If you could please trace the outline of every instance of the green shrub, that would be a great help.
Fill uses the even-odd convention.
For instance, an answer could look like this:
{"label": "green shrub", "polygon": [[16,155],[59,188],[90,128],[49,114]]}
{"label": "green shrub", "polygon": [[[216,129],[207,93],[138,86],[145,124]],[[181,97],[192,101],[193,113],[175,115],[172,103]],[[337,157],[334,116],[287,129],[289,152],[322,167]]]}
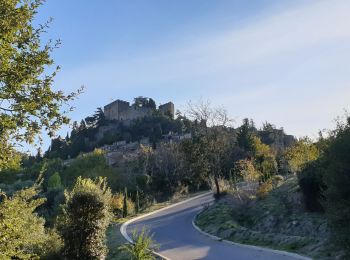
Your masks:
{"label": "green shrub", "polygon": [[58,172],[55,172],[48,180],[47,187],[48,189],[57,188],[61,188],[62,186],[61,182],[61,178]]}
{"label": "green shrub", "polygon": [[120,189],[119,184],[119,176],[115,170],[109,167],[104,156],[97,150],[92,153],[85,154],[80,156],[73,161],[61,174],[61,178],[63,183],[66,187],[72,187],[79,176],[81,176],[84,178],[91,178],[106,177],[110,186],[112,190],[116,190]]}
{"label": "green shrub", "polygon": [[62,209],[62,214],[59,219],[58,227],[64,242],[64,248],[63,252],[65,257],[69,259],[104,259],[107,253],[106,238],[106,231],[111,219],[110,205],[111,199],[111,192],[106,183],[106,179],[100,177],[94,181],[90,179],[84,179],[79,176],[71,192],[65,192],[66,202]]}
{"label": "green shrub", "polygon": [[306,209],[312,212],[321,212],[324,210],[322,204],[323,197],[322,193],[325,188],[325,184],[324,184],[322,179],[324,170],[323,169],[324,165],[321,164],[320,160],[319,160],[308,163],[298,175],[299,185],[303,194],[304,201]]}
{"label": "green shrub", "polygon": [[60,210],[60,205],[64,203],[65,202],[64,191],[62,188],[49,188],[43,195],[46,199],[45,203],[39,207],[38,212],[39,214],[45,218],[46,222],[46,226],[53,227],[55,223],[56,218]]}
{"label": "green shrub", "polygon": [[[60,247],[60,239],[54,231],[48,233],[44,226],[45,222],[43,218],[39,217],[35,211],[38,207],[44,203],[45,199],[41,198],[36,198],[38,194],[38,186],[36,186],[16,192],[12,197],[8,197],[3,193],[1,197],[0,208],[0,259],[37,259],[40,257],[44,258],[46,254],[52,253],[54,251],[59,251]],[[55,241],[54,245],[50,242],[54,240]]]}
{"label": "green shrub", "polygon": [[[123,212],[124,198],[124,194],[122,193],[115,193],[112,197],[111,204],[112,210],[115,216],[116,215],[118,217],[123,217]],[[129,198],[127,198],[127,204],[128,212],[129,214],[133,214],[135,211],[135,205],[131,199]]]}

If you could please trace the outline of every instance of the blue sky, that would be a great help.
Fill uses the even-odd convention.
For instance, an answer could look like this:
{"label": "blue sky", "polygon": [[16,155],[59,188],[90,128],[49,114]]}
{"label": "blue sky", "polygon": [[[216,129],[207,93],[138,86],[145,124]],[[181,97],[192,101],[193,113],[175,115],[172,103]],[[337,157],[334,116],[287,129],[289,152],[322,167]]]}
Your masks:
{"label": "blue sky", "polygon": [[[253,118],[258,126],[266,120],[294,135],[315,137],[320,129],[332,127],[334,118],[350,107],[350,92],[350,0],[317,1],[287,0],[183,0],[175,1],[153,0],[118,1],[68,0],[53,1],[48,0],[39,10],[37,22],[43,22],[52,16],[54,20],[45,38],[62,39],[62,45],[53,55],[56,62],[62,68],[55,81],[55,88],[69,92],[84,84],[86,90],[74,104],[76,110],[70,114],[73,120],[80,120],[114,99],[132,100],[137,95],[152,97],[159,103],[173,101],[177,109],[183,110],[187,101],[202,98],[211,100],[214,105],[224,105],[238,126],[244,117]],[[60,132],[65,134],[67,127]]]}

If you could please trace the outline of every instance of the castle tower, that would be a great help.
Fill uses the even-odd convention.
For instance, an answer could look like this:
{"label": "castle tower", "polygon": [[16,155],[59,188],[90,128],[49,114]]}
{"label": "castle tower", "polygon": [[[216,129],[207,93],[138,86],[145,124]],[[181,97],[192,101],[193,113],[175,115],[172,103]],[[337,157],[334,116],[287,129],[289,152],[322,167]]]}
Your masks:
{"label": "castle tower", "polygon": [[130,106],[129,102],[128,102],[121,100],[117,100],[105,106],[104,107],[104,112],[106,119],[111,120],[123,120],[123,114],[125,114],[125,112],[129,110]]}
{"label": "castle tower", "polygon": [[174,117],[175,112],[174,109],[174,104],[171,102],[169,102],[159,106],[159,111],[160,111],[165,114],[170,115],[173,119]]}

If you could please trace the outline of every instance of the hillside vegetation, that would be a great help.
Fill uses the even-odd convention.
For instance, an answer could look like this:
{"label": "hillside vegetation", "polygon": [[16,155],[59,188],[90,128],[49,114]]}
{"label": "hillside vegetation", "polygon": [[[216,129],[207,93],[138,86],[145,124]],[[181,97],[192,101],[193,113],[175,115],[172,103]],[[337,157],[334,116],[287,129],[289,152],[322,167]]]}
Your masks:
{"label": "hillside vegetation", "polygon": [[282,184],[271,192],[264,198],[256,200],[244,200],[236,194],[229,194],[211,207],[199,214],[196,220],[196,224],[204,231],[222,238],[228,240],[240,243],[256,245],[294,252],[310,256],[316,259],[333,259],[338,252],[334,252],[332,247],[328,243],[330,232],[324,214],[316,212],[307,212],[303,205],[303,199],[296,176],[289,178]]}
{"label": "hillside vegetation", "polygon": [[234,183],[227,188],[227,196],[200,214],[197,219],[197,223],[201,228],[210,233],[226,239],[238,242],[259,245],[286,250],[293,251],[311,256],[317,259],[349,259],[349,223],[350,179],[350,118],[348,116],[346,121],[338,121],[337,128],[329,132],[327,137],[320,136],[316,143],[306,139],[298,141],[284,152],[284,157],[293,173],[265,179],[258,176],[256,164],[257,158],[255,154],[255,163],[240,162],[236,170],[244,184],[239,187]]}

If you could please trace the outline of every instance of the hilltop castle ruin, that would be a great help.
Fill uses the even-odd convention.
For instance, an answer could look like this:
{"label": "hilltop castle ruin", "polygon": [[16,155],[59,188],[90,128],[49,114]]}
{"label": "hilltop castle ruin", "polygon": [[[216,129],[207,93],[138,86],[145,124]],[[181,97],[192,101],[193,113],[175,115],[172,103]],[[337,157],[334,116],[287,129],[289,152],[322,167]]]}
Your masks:
{"label": "hilltop castle ruin", "polygon": [[130,105],[130,103],[126,101],[121,100],[117,100],[105,106],[104,107],[104,112],[106,119],[111,120],[126,121],[130,121],[139,118],[147,116],[152,115],[153,112],[158,111],[164,114],[170,115],[173,119],[174,115],[174,104],[171,102],[169,102],[159,106],[157,110],[156,105],[153,99],[144,97],[138,97],[134,99],[134,104]]}

